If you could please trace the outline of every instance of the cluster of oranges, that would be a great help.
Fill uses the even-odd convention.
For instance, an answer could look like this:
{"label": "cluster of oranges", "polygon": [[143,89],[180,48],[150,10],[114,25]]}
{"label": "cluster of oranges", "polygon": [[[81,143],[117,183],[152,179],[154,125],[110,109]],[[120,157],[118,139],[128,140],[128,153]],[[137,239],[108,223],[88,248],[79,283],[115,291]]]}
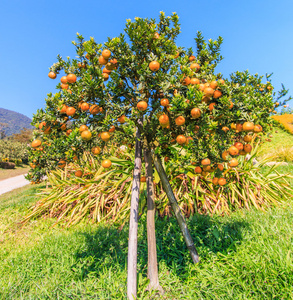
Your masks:
{"label": "cluster of oranges", "polygon": [[[186,86],[190,85],[197,86],[198,90],[202,92],[202,102],[208,104],[208,111],[211,112],[217,104],[217,100],[222,96],[221,86],[225,84],[224,79],[215,80],[208,82],[204,79],[200,80],[196,74],[200,71],[201,67],[195,60],[195,56],[191,55],[189,58],[189,65],[191,77],[185,75],[181,83]],[[223,161],[227,161],[229,155],[232,157],[228,163],[230,169],[238,165],[237,155],[245,155],[251,152],[252,148],[249,143],[252,139],[252,135],[246,134],[243,138],[243,142],[238,141],[222,154]],[[90,104],[84,101],[80,101],[77,108],[70,106],[64,105],[59,109],[60,114],[65,114],[69,117],[75,118],[77,110],[95,115],[103,112],[103,108],[95,104]],[[117,68],[117,59],[110,59],[111,55],[110,49],[104,49],[98,59],[100,65],[104,66],[102,73],[104,80],[108,80],[109,76],[113,70]],[[212,165],[210,160],[207,158],[201,161],[201,166],[197,166],[194,171],[198,174],[207,175],[217,168],[222,172],[224,168],[223,164]],[[168,111],[158,116],[158,120],[162,128],[170,129],[170,118],[168,115],[170,105],[170,101],[165,97],[161,97],[160,104]],[[258,132],[262,131],[262,127],[246,121],[244,124],[232,124],[230,129],[240,132]],[[75,83],[77,79],[75,74],[69,74],[61,78],[61,88],[68,90],[70,84]],[[81,125],[79,130],[82,140],[89,141],[92,139],[92,134],[86,125]],[[113,125],[109,130],[98,134],[98,138],[105,142],[109,141],[111,137],[111,133],[116,130]],[[193,138],[187,137],[183,134],[178,134],[171,142],[175,141],[180,145],[187,144]],[[200,118],[203,112],[197,107],[190,108],[190,118],[195,120]],[[147,110],[148,102],[143,100],[138,102],[136,106],[139,111],[143,112]],[[157,61],[151,61],[148,68],[153,72],[160,70],[160,63]],[[176,126],[180,126],[184,125],[186,121],[184,116],[180,115],[174,120]],[[223,177],[219,178],[214,177],[213,184],[225,185],[227,180]],[[50,133],[51,130],[44,121],[40,125],[44,133]],[[111,160],[105,159],[102,163],[103,168],[109,168],[111,165]],[[97,146],[90,150],[95,155],[101,154],[101,148]],[[66,135],[70,134],[72,130],[66,128],[66,124],[61,124],[61,130],[66,131]],[[122,115],[117,120],[122,124],[126,122],[126,116]],[[62,159],[57,165],[61,168],[65,168],[66,162]],[[40,140],[34,140],[31,147],[39,147]],[[49,77],[55,79],[57,75],[53,72],[49,72]],[[225,133],[230,130],[229,126],[223,126],[222,129]],[[77,65],[81,68],[86,68],[86,62]],[[82,172],[78,170],[75,175],[78,177],[82,176]],[[198,132],[200,126],[196,125],[194,132]],[[229,109],[233,109],[233,102],[230,101]],[[86,58],[91,60],[91,55],[87,54]],[[176,96],[177,92],[175,89],[173,95]]]}
{"label": "cluster of oranges", "polygon": [[111,54],[110,50],[106,49],[104,50],[103,50],[101,55],[99,58],[99,64],[104,66],[102,73],[104,80],[107,81],[112,71],[117,68],[117,60],[114,58],[109,61]]}
{"label": "cluster of oranges", "polygon": [[[253,137],[250,133],[258,133],[262,131],[262,127],[259,125],[255,125],[251,122],[245,122],[242,124],[232,124],[230,128],[239,133],[241,132],[245,132],[245,134],[242,138],[242,142],[238,141],[233,144],[235,145],[230,146],[228,150],[224,151],[222,154],[222,159],[227,162],[227,166],[231,168],[237,167],[239,163],[236,157],[240,155],[248,155],[252,150],[252,146],[248,143],[252,141]],[[205,176],[214,171],[218,169],[223,172],[225,166],[222,164],[211,165],[211,161],[207,158],[201,161],[201,166],[195,167],[195,173]],[[227,183],[224,177],[219,178],[215,176],[212,181],[214,185],[219,185],[223,186]],[[230,155],[230,160],[228,159]]]}

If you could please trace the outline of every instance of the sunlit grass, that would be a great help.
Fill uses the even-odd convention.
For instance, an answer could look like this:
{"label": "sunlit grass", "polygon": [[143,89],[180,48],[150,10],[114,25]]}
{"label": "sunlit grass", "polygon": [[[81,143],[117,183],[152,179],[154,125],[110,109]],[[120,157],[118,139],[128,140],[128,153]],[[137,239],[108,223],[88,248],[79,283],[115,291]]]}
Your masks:
{"label": "sunlit grass", "polygon": [[[293,292],[293,259],[292,250],[293,230],[293,215],[292,200],[280,207],[271,209],[266,212],[242,210],[225,217],[215,216],[211,217],[197,215],[187,221],[201,258],[200,265],[193,265],[175,219],[157,219],[156,224],[160,283],[165,291],[165,295],[156,299],[291,299]],[[20,193],[8,193],[0,198],[0,227],[1,233],[0,256],[0,299],[126,299],[128,226],[119,231],[113,227],[102,225],[87,225],[83,223],[65,230],[58,225],[52,228],[53,221],[49,219],[40,219],[31,222],[21,228],[14,224],[27,212],[28,207],[36,200],[35,194],[39,187],[32,186],[21,189]],[[147,284],[147,244],[145,220],[143,215],[139,225],[138,278],[139,291],[138,299],[154,299],[155,295],[145,291]]]}
{"label": "sunlit grass", "polygon": [[[289,150],[293,148],[293,135],[275,126],[270,134],[272,135],[271,139],[271,142],[266,141],[259,147],[258,154],[259,157],[263,157],[268,155],[277,154],[279,151],[281,155],[282,153],[287,153],[288,156],[292,157],[292,152]],[[284,156],[283,154],[283,158],[284,160]],[[277,159],[279,158],[274,158]]]}

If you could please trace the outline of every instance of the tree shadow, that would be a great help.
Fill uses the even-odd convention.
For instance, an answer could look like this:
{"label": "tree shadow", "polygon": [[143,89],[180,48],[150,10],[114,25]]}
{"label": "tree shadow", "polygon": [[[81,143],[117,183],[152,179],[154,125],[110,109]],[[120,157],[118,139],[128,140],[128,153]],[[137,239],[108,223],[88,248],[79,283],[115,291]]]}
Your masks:
{"label": "tree shadow", "polygon": [[[243,219],[239,220],[222,218],[223,217],[213,217],[206,215],[193,215],[187,222],[188,228],[192,236],[196,248],[200,257],[200,263],[202,263],[212,254],[220,253],[224,255],[237,251],[237,247],[241,244],[243,238],[244,232],[250,228],[250,224]],[[158,225],[156,234],[157,238],[158,256],[158,261],[164,261],[166,265],[174,270],[179,275],[185,272],[188,265],[193,264],[179,227],[175,218],[171,218],[168,220],[158,220],[157,223],[162,223],[160,227]]]}
{"label": "tree shadow", "polygon": [[[99,270],[112,268],[117,268],[120,270],[126,270],[127,266],[128,234],[128,226],[126,226],[120,231],[114,227],[100,225],[89,232],[77,232],[77,234],[82,235],[85,240],[84,247],[75,253],[75,263],[72,267],[79,279],[83,279],[90,274],[99,277]],[[209,255],[220,253],[226,255],[226,254],[237,251],[237,246],[241,244],[244,230],[249,230],[249,223],[242,220],[229,220],[218,217],[214,217],[199,215],[195,215],[187,221],[190,232],[200,256],[202,264]],[[156,218],[156,235],[158,262],[164,262],[166,266],[176,272],[177,275],[185,276],[184,274],[192,262],[178,225],[174,217],[167,219]],[[147,275],[147,243],[146,218],[144,215],[139,222],[138,255],[138,272]]]}

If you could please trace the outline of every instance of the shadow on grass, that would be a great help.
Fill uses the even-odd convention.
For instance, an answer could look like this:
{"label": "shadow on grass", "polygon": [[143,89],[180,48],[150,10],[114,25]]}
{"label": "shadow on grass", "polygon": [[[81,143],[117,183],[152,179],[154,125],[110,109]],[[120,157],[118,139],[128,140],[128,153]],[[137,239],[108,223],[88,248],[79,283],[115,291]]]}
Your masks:
{"label": "shadow on grass", "polygon": [[[79,279],[84,278],[91,274],[95,276],[99,276],[99,272],[104,269],[109,269],[115,267],[123,270],[127,268],[128,228],[126,225],[120,232],[112,227],[104,227],[98,226],[92,233],[82,232],[77,233],[84,236],[86,246],[75,253],[77,266],[72,267],[79,270]],[[241,242],[244,230],[249,230],[249,223],[242,221],[226,221],[218,217],[197,215],[188,220],[188,226],[201,259],[203,262],[210,253],[220,253],[225,254],[237,251],[237,247]],[[158,262],[163,262],[179,276],[184,276],[188,265],[192,264],[188,251],[175,218],[167,219],[156,219],[156,230]],[[138,272],[147,275],[147,247],[146,218],[142,217],[139,224],[138,255]]]}

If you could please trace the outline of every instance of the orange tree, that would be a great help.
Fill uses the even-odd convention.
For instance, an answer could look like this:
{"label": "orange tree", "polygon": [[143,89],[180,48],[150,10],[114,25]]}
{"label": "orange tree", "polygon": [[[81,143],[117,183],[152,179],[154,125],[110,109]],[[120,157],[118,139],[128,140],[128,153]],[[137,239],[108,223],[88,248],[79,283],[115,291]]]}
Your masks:
{"label": "orange tree", "polygon": [[135,162],[131,202],[128,261],[128,298],[136,294],[137,233],[139,189],[143,150],[146,169],[147,195],[148,210],[147,215],[148,245],[149,249],[148,274],[150,281],[150,288],[160,289],[157,269],[154,214],[155,212],[153,178],[153,164],[157,170],[178,222],[193,261],[198,262],[198,255],[175,197],[161,162],[161,156],[179,158],[182,164],[194,164],[195,171],[205,177],[212,177],[215,185],[224,186],[229,178],[229,170],[238,166],[237,156],[251,152],[251,132],[260,132],[268,128],[270,112],[274,108],[271,84],[267,84],[265,90],[261,91],[259,87],[262,78],[244,73],[236,73],[230,80],[223,80],[221,74],[214,74],[215,67],[222,58],[219,54],[222,38],[206,43],[199,32],[196,38],[196,53],[191,49],[186,50],[176,45],[175,40],[179,33],[180,28],[177,14],[167,17],[162,12],[159,21],[137,18],[133,21],[127,20],[125,33],[115,38],[110,39],[103,45],[96,43],[93,38],[87,41],[78,33],[78,41],[74,43],[78,58],[64,60],[58,55],[58,61],[50,69],[49,77],[55,79],[60,72],[64,72],[57,87],[61,90],[54,95],[50,94],[46,100],[46,109],[37,111],[33,121],[39,129],[32,144],[31,158],[37,155],[39,165],[29,176],[40,176],[44,170],[56,167],[64,167],[66,163],[78,158],[85,151],[91,151],[106,169],[111,167],[111,162],[107,157],[110,145],[135,144]]}

